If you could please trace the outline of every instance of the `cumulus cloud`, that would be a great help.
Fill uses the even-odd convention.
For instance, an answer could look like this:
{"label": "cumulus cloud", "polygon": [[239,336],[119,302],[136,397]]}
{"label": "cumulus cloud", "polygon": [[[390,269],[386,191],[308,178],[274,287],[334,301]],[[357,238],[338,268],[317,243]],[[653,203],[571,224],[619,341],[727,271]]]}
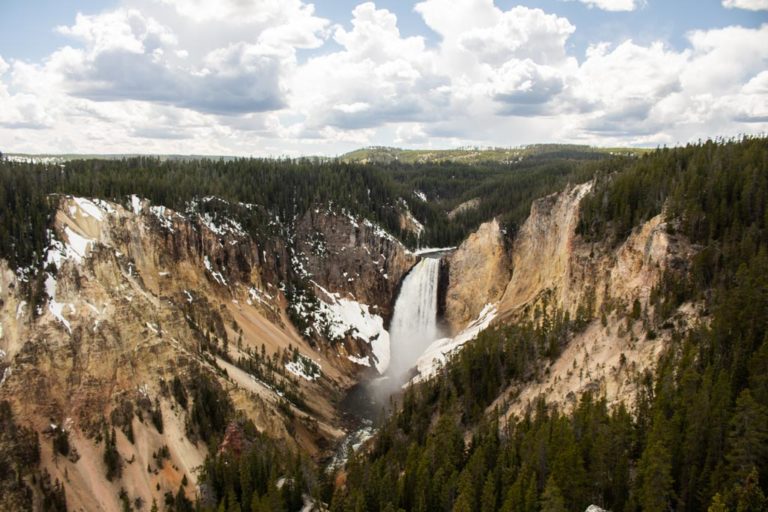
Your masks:
{"label": "cumulus cloud", "polygon": [[614,48],[607,44],[592,46],[587,51],[587,57],[574,76],[570,91],[573,106],[588,115],[589,119],[585,126],[590,130],[626,133],[639,128],[646,120],[654,106],[663,98],[681,89],[680,70],[685,68],[689,52],[676,52],[666,48],[660,42],[647,46],[640,46],[628,40]]}
{"label": "cumulus cloud", "polygon": [[545,105],[551,100],[562,92],[565,86],[565,78],[558,69],[543,65],[538,65],[530,59],[509,61],[502,66],[493,78],[493,85],[494,99],[503,105],[499,113],[514,115],[530,115],[546,113]]}
{"label": "cumulus cloud", "polygon": [[764,10],[768,10],[768,0],[722,0],[722,5],[726,8],[733,9],[731,8],[736,8],[755,11]]}
{"label": "cumulus cloud", "polygon": [[[222,2],[216,9],[217,14],[226,13],[240,24],[247,23],[255,36],[254,42],[234,41],[224,46],[209,49],[199,48],[194,54],[179,46],[179,38],[170,27],[136,9],[121,8],[113,11],[90,16],[78,15],[73,26],[59,27],[59,32],[78,40],[84,47],[70,52],[70,62],[63,68],[68,90],[74,95],[98,101],[131,100],[149,101],[218,114],[240,114],[281,109],[285,105],[283,80],[285,71],[294,62],[296,49],[317,47],[323,41],[318,37],[328,23],[315,17],[312,8],[287,2],[281,11],[278,2],[259,2],[259,10],[254,2]],[[180,13],[197,21],[199,12],[207,12],[200,1],[176,0],[173,4]]]}
{"label": "cumulus cloud", "polygon": [[549,63],[562,61],[565,57],[565,42],[576,29],[566,18],[546,13],[539,9],[534,9],[518,6],[495,16],[495,23],[481,28],[470,29],[459,36],[459,43],[461,47],[477,56],[482,62],[492,65],[500,65],[512,59],[528,59],[540,63]]}
{"label": "cumulus cloud", "polygon": [[297,70],[291,82],[292,104],[307,116],[303,124],[308,135],[327,126],[343,129],[363,129],[394,122],[425,120],[437,115],[448,106],[448,77],[437,72],[432,54],[427,50],[423,37],[402,37],[397,26],[397,16],[385,9],[378,9],[372,2],[357,5],[352,14],[352,30],[337,27],[333,38],[343,48],[339,51],[312,58]]}
{"label": "cumulus cloud", "polygon": [[[585,53],[576,54],[570,41],[580,28],[563,16],[522,5],[502,10],[491,0],[421,0],[413,10],[438,37],[435,42],[401,33],[397,15],[370,2],[361,3],[335,24],[316,15],[313,7],[302,0],[122,0],[121,6],[93,15],[78,15],[71,24],[57,29],[70,42],[38,62],[24,62],[7,55],[0,57],[0,140],[16,151],[205,153],[210,154],[257,154],[338,153],[359,144],[390,144],[431,147],[465,144],[513,145],[551,140],[606,144],[663,144],[719,135],[768,131],[768,25],[759,28],[731,27],[692,31],[680,49],[660,42],[642,43],[630,40],[592,41]],[[629,10],[643,6],[641,1],[582,0],[598,9]],[[756,0],[731,0],[732,6],[759,5]]]}

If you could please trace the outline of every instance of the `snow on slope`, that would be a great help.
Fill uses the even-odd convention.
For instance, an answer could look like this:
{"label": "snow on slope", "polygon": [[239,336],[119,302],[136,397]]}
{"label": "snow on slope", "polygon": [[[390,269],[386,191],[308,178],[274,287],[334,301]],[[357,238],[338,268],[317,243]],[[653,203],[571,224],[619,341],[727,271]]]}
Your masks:
{"label": "snow on slope", "polygon": [[[369,311],[369,306],[350,299],[343,298],[337,293],[330,293],[319,285],[313,282],[324,294],[330,302],[320,300],[320,307],[330,322],[329,328],[333,337],[343,338],[349,331],[354,336],[370,344],[375,360],[375,367],[381,374],[388,368],[390,357],[390,335],[384,327],[384,322],[382,317]],[[358,364],[365,364],[358,360],[352,360]]]}
{"label": "snow on slope", "polygon": [[488,327],[497,314],[497,310],[496,305],[486,304],[476,319],[464,330],[456,336],[452,338],[442,338],[434,341],[424,352],[417,361],[418,376],[414,378],[417,381],[425,379],[433,375],[439,367],[445,364],[449,357],[461,347],[465,343],[476,338],[479,333]]}

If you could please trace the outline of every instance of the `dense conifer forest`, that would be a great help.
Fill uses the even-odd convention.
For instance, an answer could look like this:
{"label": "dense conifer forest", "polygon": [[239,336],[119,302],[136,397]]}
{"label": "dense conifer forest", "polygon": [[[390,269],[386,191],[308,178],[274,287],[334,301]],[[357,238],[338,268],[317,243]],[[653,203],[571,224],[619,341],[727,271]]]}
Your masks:
{"label": "dense conifer forest", "polygon": [[[46,246],[46,232],[55,204],[55,194],[67,194],[110,200],[127,205],[132,194],[183,212],[190,201],[215,196],[231,203],[246,203],[261,206],[262,220],[250,223],[254,235],[262,235],[271,215],[288,224],[312,207],[330,205],[373,220],[411,246],[447,246],[457,244],[484,220],[499,214],[511,225],[522,223],[533,199],[561,188],[566,183],[586,180],[596,171],[583,162],[607,159],[603,153],[559,152],[544,154],[516,163],[482,162],[475,164],[444,163],[430,164],[361,164],[319,159],[277,160],[270,159],[188,160],[145,157],[105,160],[71,160],[64,163],[21,163],[0,159],[0,255],[14,267],[36,264]],[[426,228],[423,236],[418,242],[413,234],[400,229],[399,216],[407,207]],[[480,206],[450,221],[445,213],[467,199],[481,198]],[[200,209],[222,208],[222,203],[200,203]],[[416,190],[427,193],[428,200],[424,202],[414,196]]]}

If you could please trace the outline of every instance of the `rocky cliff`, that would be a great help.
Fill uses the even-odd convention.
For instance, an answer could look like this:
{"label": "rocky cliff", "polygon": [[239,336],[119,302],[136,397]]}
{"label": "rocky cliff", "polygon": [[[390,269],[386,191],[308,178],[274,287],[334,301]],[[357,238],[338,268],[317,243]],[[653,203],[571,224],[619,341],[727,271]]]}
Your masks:
{"label": "rocky cliff", "polygon": [[496,303],[502,296],[511,274],[511,261],[505,238],[498,221],[495,219],[483,224],[462,243],[456,250],[446,257],[448,269],[448,282],[445,300],[445,316],[452,333],[457,333],[475,319],[487,304]]}
{"label": "rocky cliff", "polygon": [[[415,258],[393,239],[371,223],[334,215],[309,215],[293,231],[270,220],[279,235],[254,240],[237,218],[192,205],[182,213],[133,197],[122,204],[62,196],[53,224],[43,270],[47,301],[34,309],[25,302],[23,291],[31,275],[29,270],[14,271],[0,260],[0,400],[9,400],[17,422],[42,435],[40,466],[65,485],[69,509],[121,510],[120,489],[132,500],[161,502],[166,491],[176,493],[183,479],[188,497],[196,495],[196,470],[208,452],[187,406],[179,403],[177,393],[192,395],[203,380],[222,392],[261,431],[318,458],[343,434],[334,402],[354,381],[354,364],[338,355],[346,353],[345,345],[311,343],[295,329],[287,315],[286,281],[305,278],[386,310],[399,279]],[[105,433],[116,430],[115,444],[122,475],[108,479],[104,461]],[[65,457],[51,441],[65,435],[71,448]],[[222,205],[218,211],[249,210],[249,205]]]}
{"label": "rocky cliff", "polygon": [[541,299],[543,293],[556,295],[556,306],[575,310],[579,301],[577,294],[583,292],[584,286],[575,285],[579,278],[592,277],[581,274],[582,247],[575,244],[575,230],[578,220],[579,205],[581,200],[590,190],[591,184],[583,184],[557,194],[553,194],[533,202],[530,214],[515,238],[512,250],[512,276],[506,287],[499,305],[500,319],[517,312],[527,306],[530,311],[537,299]]}
{"label": "rocky cliff", "polygon": [[[582,392],[590,390],[604,394],[611,403],[632,401],[638,374],[654,367],[670,336],[655,320],[651,294],[667,271],[684,271],[695,250],[684,238],[671,234],[661,214],[640,225],[621,245],[613,246],[606,241],[587,243],[576,232],[581,201],[591,190],[591,183],[585,183],[534,201],[528,218],[519,231],[507,253],[497,223],[485,223],[449,257],[450,277],[446,301],[446,313],[456,337],[441,344],[453,351],[477,332],[468,321],[477,323],[485,304],[495,305],[495,323],[529,321],[537,323],[568,320],[571,326],[560,356],[544,365],[546,370],[531,383],[512,386],[494,403],[510,414],[520,414],[538,395],[545,395],[548,401],[570,407]],[[691,326],[699,317],[697,304],[683,304],[671,318],[679,327]],[[432,367],[428,361],[419,360],[426,370]],[[446,351],[437,346],[433,352],[442,354]]]}
{"label": "rocky cliff", "polygon": [[[661,214],[640,225],[618,248],[603,243],[587,244],[574,233],[576,219],[570,213],[578,214],[578,201],[584,190],[578,187],[555,198],[536,204],[521,236],[515,244],[516,264],[513,276],[500,303],[501,318],[528,318],[539,322],[546,314],[551,321],[554,315],[567,313],[575,324],[575,330],[565,342],[560,356],[549,363],[534,383],[510,388],[495,404],[505,404],[508,414],[520,414],[541,394],[549,401],[569,409],[582,393],[589,390],[604,395],[610,404],[624,403],[632,407],[639,378],[647,369],[652,371],[668,344],[672,332],[662,326],[673,322],[683,329],[692,327],[701,318],[700,305],[685,303],[668,319],[656,320],[651,295],[666,271],[683,271],[696,250],[685,239],[670,234]],[[538,226],[550,226],[549,235],[533,240],[530,236]],[[518,254],[522,250],[532,251],[527,254]]]}
{"label": "rocky cliff", "polygon": [[418,259],[396,239],[366,219],[359,219],[343,212],[339,213],[328,210],[313,209],[307,212],[297,224],[298,251],[306,258],[306,270],[316,282],[331,292],[352,296],[358,301],[373,307],[373,312],[385,317],[390,315],[398,285],[403,277]]}

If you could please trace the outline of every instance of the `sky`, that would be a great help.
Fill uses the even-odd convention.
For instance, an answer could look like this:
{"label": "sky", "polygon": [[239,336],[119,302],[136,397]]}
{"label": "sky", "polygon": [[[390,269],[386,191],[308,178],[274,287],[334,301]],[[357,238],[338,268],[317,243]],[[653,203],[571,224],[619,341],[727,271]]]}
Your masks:
{"label": "sky", "polygon": [[364,146],[381,145],[409,148],[508,147],[547,142],[644,147],[670,146],[710,138],[768,134],[768,0],[382,0],[375,2],[345,0],[173,0],[0,0],[0,151],[12,153],[134,153],[265,156],[336,155]]}

